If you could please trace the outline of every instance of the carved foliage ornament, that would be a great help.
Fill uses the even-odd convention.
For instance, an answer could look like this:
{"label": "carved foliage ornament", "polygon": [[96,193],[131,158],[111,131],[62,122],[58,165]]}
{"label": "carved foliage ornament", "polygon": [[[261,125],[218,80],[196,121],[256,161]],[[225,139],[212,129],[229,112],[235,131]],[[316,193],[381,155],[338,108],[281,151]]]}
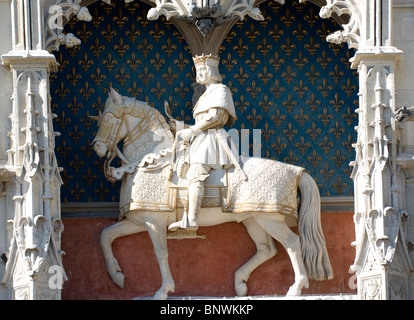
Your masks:
{"label": "carved foliage ornament", "polygon": [[[163,14],[168,20],[172,17],[192,21],[199,29],[203,36],[206,36],[213,28],[217,24],[219,25],[237,16],[241,21],[247,15],[256,20],[263,20],[264,18],[259,8],[255,7],[256,0],[195,0],[191,1],[177,0],[150,0],[156,5],[148,13],[147,18],[150,20],[156,20]],[[272,0],[281,4],[285,4],[285,0]],[[110,5],[111,0],[101,0]],[[126,4],[134,0],[125,0]]]}
{"label": "carved foliage ornament", "polygon": [[25,264],[30,276],[34,276],[39,270],[48,250],[50,239],[50,227],[46,218],[42,215],[38,215],[33,219],[26,217],[21,217],[14,229],[15,233],[15,237],[20,254]]}
{"label": "carved foliage ornament", "polygon": [[[181,0],[176,1],[168,0],[152,0],[157,6],[148,12],[148,19],[153,20],[158,19],[159,15],[164,15],[168,19],[174,16],[178,16],[187,19],[191,19],[205,17],[211,17],[226,20],[230,19],[235,16],[239,17],[242,20],[247,15],[256,20],[263,20],[263,16],[258,8],[254,7],[256,0],[198,0],[190,2],[184,2]],[[281,4],[284,4],[285,0],[273,0]]]}
{"label": "carved foliage ornament", "polygon": [[[359,13],[354,5],[352,5],[349,1],[343,0],[326,0],[327,4],[322,7],[319,14],[321,18],[326,19],[331,18],[333,12],[339,16],[344,15],[348,15],[350,18],[347,24],[342,25],[343,29],[342,31],[339,30],[327,36],[326,41],[332,43],[339,44],[347,42],[350,48],[358,49],[361,40],[360,33],[360,24]],[[299,3],[304,3],[310,0],[299,0]]]}
{"label": "carved foliage ornament", "polygon": [[[194,0],[190,1],[178,0],[151,0],[156,6],[149,10],[147,17],[150,20],[156,20],[163,14],[168,20],[172,17],[192,21],[200,31],[204,37],[213,29],[216,24],[219,25],[237,16],[241,21],[247,15],[256,20],[262,21],[264,18],[259,8],[255,7],[256,0]],[[92,18],[87,8],[80,6],[81,0],[59,0],[56,4],[50,7],[46,25],[48,36],[46,42],[46,49],[50,52],[58,49],[61,44],[71,47],[78,45],[82,42],[71,33],[63,34],[63,26],[65,21],[69,21],[75,14],[79,20],[91,22]],[[354,48],[358,49],[361,38],[360,35],[360,24],[359,15],[355,6],[344,0],[327,0],[327,4],[320,9],[320,17],[326,19],[330,18],[334,12],[339,16],[347,14],[350,18],[348,23],[343,25],[343,31],[339,30],[327,36],[326,40],[332,43],[339,44],[347,42],[350,48]],[[272,0],[283,5],[286,0]],[[111,5],[111,0],[101,0],[106,3]],[[304,3],[309,0],[299,0],[299,3]],[[135,0],[124,0],[126,4]]]}
{"label": "carved foliage ornament", "polygon": [[23,262],[22,267],[22,273],[33,278],[35,278],[43,272],[47,254],[49,253],[52,264],[61,267],[64,282],[68,280],[67,276],[63,269],[62,256],[66,253],[60,249],[60,238],[63,231],[63,222],[59,219],[54,219],[51,223],[42,215],[37,215],[33,218],[29,217],[21,217],[18,221],[8,220],[8,228],[14,232],[11,240],[11,246],[8,251],[3,254],[2,259],[6,264],[5,271],[1,280],[1,284],[7,284],[11,277],[17,260],[15,256],[19,255]]}
{"label": "carved foliage ornament", "polygon": [[[172,17],[177,17],[181,19],[192,20],[204,36],[210,32],[216,23],[221,24],[237,16],[241,21],[247,15],[256,20],[262,21],[264,18],[259,8],[255,7],[256,0],[196,0],[183,2],[185,0],[150,0],[157,6],[149,11],[147,16],[149,20],[154,20],[158,19],[160,15],[164,15],[168,20]],[[332,43],[339,44],[347,42],[350,48],[354,48],[358,49],[360,40],[360,24],[359,15],[356,8],[349,1],[343,0],[326,0],[327,4],[320,9],[320,17],[324,19],[329,19],[334,12],[339,16],[347,14],[350,18],[348,23],[343,25],[343,31],[337,31],[329,35],[326,40]],[[272,0],[283,5],[286,0]],[[304,3],[309,0],[299,0],[299,3]],[[109,4],[112,0],[101,0]],[[126,4],[134,0],[125,0]]]}
{"label": "carved foliage ornament", "polygon": [[396,113],[395,118],[398,122],[413,121],[414,119],[414,107],[408,108],[405,106],[401,107],[403,108],[398,109]]}
{"label": "carved foliage ornament", "polygon": [[394,256],[395,251],[399,233],[399,229],[400,225],[397,211],[391,207],[386,207],[383,214],[384,220],[383,225],[379,226],[375,224],[377,224],[378,215],[381,214],[376,210],[371,210],[368,217],[365,222],[367,235],[372,244],[375,249],[374,251],[376,256],[378,260],[381,264],[386,264],[391,262]]}
{"label": "carved foliage ornament", "polygon": [[65,23],[71,19],[75,14],[80,21],[91,21],[92,17],[86,7],[79,5],[83,0],[58,0],[55,4],[49,7],[49,14],[46,20],[46,31],[47,33],[45,46],[47,51],[52,52],[50,51],[58,50],[60,45],[63,44],[70,48],[80,44],[81,40],[76,37],[71,33],[64,34],[63,30]]}

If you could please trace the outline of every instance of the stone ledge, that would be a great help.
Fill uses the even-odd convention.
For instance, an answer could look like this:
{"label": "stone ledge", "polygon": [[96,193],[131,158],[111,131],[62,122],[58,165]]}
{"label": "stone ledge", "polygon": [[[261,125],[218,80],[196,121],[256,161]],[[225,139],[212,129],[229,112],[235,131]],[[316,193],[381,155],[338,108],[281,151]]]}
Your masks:
{"label": "stone ledge", "polygon": [[[62,203],[61,206],[62,218],[117,218],[119,214],[119,202],[102,202],[80,203],[72,203]],[[354,197],[350,197],[321,197],[321,211],[337,212],[352,211],[354,210]]]}

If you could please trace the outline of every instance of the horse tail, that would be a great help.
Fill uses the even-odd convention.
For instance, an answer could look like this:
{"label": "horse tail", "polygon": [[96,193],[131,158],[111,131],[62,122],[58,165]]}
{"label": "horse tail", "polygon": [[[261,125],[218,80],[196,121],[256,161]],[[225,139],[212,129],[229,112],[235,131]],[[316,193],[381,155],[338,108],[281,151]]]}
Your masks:
{"label": "horse tail", "polygon": [[299,179],[299,187],[301,200],[298,218],[298,227],[302,254],[307,273],[309,278],[320,281],[325,280],[333,279],[333,273],[326,246],[326,242],[322,229],[320,215],[320,197],[319,190],[316,183],[312,177],[304,171]]}

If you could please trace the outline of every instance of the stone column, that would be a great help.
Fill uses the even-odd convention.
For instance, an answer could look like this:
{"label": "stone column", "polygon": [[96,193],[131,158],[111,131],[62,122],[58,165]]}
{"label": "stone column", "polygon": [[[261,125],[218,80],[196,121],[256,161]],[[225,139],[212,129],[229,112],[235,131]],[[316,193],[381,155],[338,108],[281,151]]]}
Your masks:
{"label": "stone column", "polygon": [[362,16],[361,39],[358,50],[352,62],[353,68],[358,68],[360,88],[359,95],[359,123],[357,128],[358,138],[355,145],[356,159],[352,164],[355,193],[355,213],[354,218],[356,234],[356,240],[353,244],[356,249],[356,256],[352,268],[357,274],[358,295],[362,299],[409,299],[409,274],[411,268],[403,230],[406,217],[401,207],[404,185],[403,171],[397,164],[397,156],[399,145],[398,126],[395,120],[395,86],[396,68],[403,52],[393,46],[392,37],[392,0],[369,0],[366,4],[365,16]]}
{"label": "stone column", "polygon": [[337,31],[327,36],[326,41],[336,43],[347,42],[349,47],[358,50],[351,60],[353,68],[357,68],[359,75],[359,107],[356,111],[359,116],[359,122],[356,128],[358,136],[357,141],[354,145],[356,152],[356,159],[350,164],[353,168],[352,177],[354,181],[355,209],[354,216],[356,239],[353,244],[356,250],[355,260],[351,268],[357,275],[358,296],[362,299],[409,299],[409,276],[411,268],[405,237],[407,215],[404,210],[405,184],[405,173],[396,161],[400,146],[399,127],[395,120],[396,107],[395,102],[395,85],[396,69],[403,52],[394,47],[392,36],[393,21],[392,16],[392,0],[326,0],[326,4],[322,7],[319,15],[323,18],[330,18],[333,14],[350,16],[348,22],[342,25],[343,30]]}
{"label": "stone column", "polygon": [[355,57],[354,64],[357,64],[360,78],[359,107],[357,111],[359,115],[358,139],[355,145],[356,155],[352,176],[355,188],[355,212],[356,240],[354,244],[356,251],[356,257],[352,269],[357,273],[358,285],[358,293],[361,299],[405,299],[409,298],[408,287],[408,277],[410,268],[404,236],[402,232],[404,220],[400,207],[404,177],[396,162],[398,145],[397,126],[394,119],[395,109],[395,67],[401,56],[401,52],[390,46],[365,51],[359,50]]}
{"label": "stone column", "polygon": [[9,250],[1,256],[6,264],[2,284],[11,289],[11,299],[60,299],[62,284],[66,279],[61,258],[60,237],[63,227],[60,217],[60,191],[61,181],[54,151],[55,145],[54,139],[57,134],[53,129],[49,90],[49,73],[57,68],[55,57],[43,49],[44,43],[44,24],[42,0],[13,0],[11,4],[13,48],[9,53],[2,56],[2,65],[9,68],[13,75],[13,87],[10,137],[12,146],[8,151],[8,162],[6,166],[8,174],[12,175],[14,211],[13,219],[9,220],[10,243]]}

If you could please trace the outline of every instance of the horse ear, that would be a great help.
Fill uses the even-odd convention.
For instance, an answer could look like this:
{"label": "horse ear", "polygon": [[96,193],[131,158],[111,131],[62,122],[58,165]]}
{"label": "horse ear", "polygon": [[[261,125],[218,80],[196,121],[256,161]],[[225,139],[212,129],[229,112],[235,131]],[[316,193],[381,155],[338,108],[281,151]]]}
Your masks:
{"label": "horse ear", "polygon": [[113,88],[112,86],[110,89],[110,92],[114,102],[118,104],[122,104],[123,102],[122,96],[114,89]]}
{"label": "horse ear", "polygon": [[99,125],[103,116],[102,112],[100,110],[98,116],[93,116],[89,115],[89,118],[93,120],[94,121],[98,121]]}
{"label": "horse ear", "polygon": [[171,108],[170,107],[168,102],[166,101],[164,101],[164,106],[165,112],[167,116],[170,120],[174,120],[172,116]]}

